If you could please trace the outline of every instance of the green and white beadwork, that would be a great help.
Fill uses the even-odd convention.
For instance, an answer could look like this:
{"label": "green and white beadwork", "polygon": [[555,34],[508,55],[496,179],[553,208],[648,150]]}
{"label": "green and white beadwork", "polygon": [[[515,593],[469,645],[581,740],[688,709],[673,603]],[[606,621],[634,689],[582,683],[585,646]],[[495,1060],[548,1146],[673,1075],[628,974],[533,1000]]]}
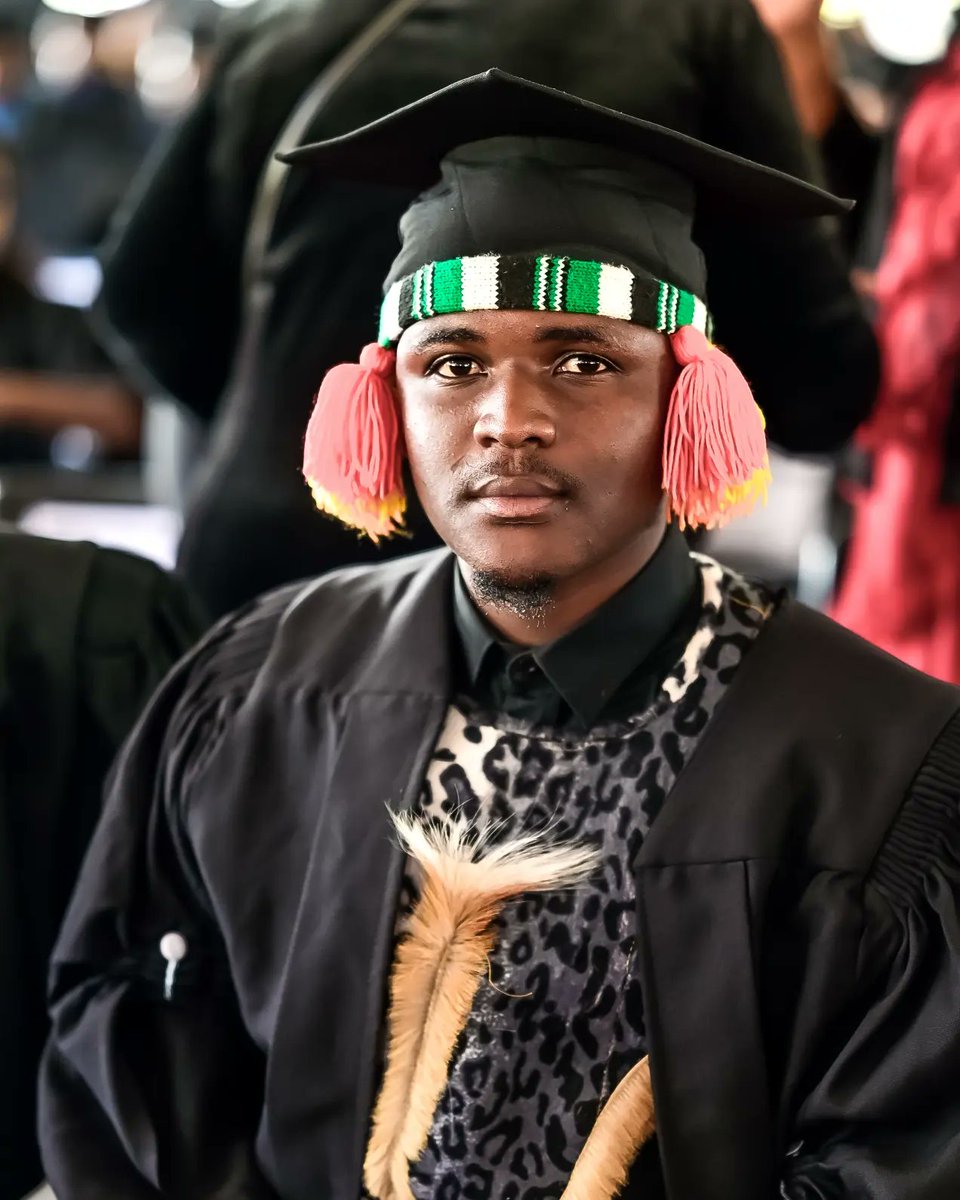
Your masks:
{"label": "green and white beadwork", "polygon": [[547,255],[490,255],[457,258],[430,263],[394,283],[388,290],[381,309],[379,343],[386,348],[394,346],[405,329],[418,321],[443,314],[474,311],[521,310],[579,313],[625,320],[668,334],[690,324],[709,336],[710,318],[703,300],[679,287],[616,264]]}

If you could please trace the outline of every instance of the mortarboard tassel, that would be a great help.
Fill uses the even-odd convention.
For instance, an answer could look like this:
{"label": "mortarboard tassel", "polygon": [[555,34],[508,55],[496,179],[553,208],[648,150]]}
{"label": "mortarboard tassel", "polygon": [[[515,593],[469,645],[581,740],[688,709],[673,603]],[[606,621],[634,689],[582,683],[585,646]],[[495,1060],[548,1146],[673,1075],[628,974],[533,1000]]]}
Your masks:
{"label": "mortarboard tassel", "polygon": [[398,949],[390,983],[387,1066],[377,1102],[364,1167],[365,1188],[378,1200],[413,1200],[408,1173],[425,1148],[436,1109],[447,1083],[450,1059],[471,1011],[475,995],[497,939],[496,920],[506,900],[525,894],[575,886],[598,864],[596,849],[581,844],[551,845],[539,834],[526,834],[495,844],[460,821],[440,827],[405,815],[392,816],[403,846],[422,870],[422,894]]}
{"label": "mortarboard tassel", "polygon": [[319,509],[368,535],[374,542],[401,530],[406,506],[402,474],[402,444],[392,380],[395,368],[395,353],[372,342],[362,350],[358,363],[336,365],[324,376],[305,436],[303,473]]}
{"label": "mortarboard tassel", "polygon": [[684,326],[669,338],[681,370],[671,395],[666,424],[663,455],[663,486],[668,498],[670,514],[677,517],[680,528],[717,528],[732,517],[750,511],[758,499],[765,500],[770,477],[763,416],[742,373],[730,357],[712,343],[694,326]]}

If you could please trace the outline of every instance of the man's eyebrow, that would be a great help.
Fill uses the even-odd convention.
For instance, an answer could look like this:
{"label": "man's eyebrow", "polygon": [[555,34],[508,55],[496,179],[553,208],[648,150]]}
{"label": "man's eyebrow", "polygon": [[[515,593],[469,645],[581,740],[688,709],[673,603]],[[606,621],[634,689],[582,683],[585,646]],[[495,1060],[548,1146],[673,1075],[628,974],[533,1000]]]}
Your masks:
{"label": "man's eyebrow", "polygon": [[548,327],[539,331],[533,339],[536,343],[559,342],[585,342],[599,346],[610,347],[613,343],[593,326],[588,325],[578,326],[563,325]]}
{"label": "man's eyebrow", "polygon": [[486,339],[474,329],[464,326],[425,330],[416,339],[412,348],[414,352],[419,352],[434,346],[456,343],[463,343],[484,344]]}

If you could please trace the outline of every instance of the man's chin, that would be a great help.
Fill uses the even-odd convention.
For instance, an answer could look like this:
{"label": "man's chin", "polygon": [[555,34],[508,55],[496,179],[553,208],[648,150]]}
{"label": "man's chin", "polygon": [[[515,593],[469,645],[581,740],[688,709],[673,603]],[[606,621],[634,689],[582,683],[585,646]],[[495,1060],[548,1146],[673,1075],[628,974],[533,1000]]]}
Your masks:
{"label": "man's chin", "polygon": [[510,611],[516,614],[529,617],[544,613],[550,606],[553,600],[555,577],[543,572],[519,572],[515,570],[498,570],[473,569],[471,573],[470,586],[475,599],[481,603]]}

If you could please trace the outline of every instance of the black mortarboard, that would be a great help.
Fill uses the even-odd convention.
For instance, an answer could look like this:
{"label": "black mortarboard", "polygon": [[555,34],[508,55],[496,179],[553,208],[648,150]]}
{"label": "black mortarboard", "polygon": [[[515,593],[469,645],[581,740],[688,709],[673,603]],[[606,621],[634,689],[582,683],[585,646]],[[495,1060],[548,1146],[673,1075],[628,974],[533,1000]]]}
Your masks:
{"label": "black mortarboard", "polygon": [[[406,280],[405,294],[387,304],[381,340],[394,340],[414,318],[457,309],[430,303],[438,295],[454,305],[449,272],[438,279],[414,279],[420,269],[436,263],[460,263],[453,274],[488,270],[480,256],[501,256],[497,284],[499,302],[484,307],[532,307],[538,286],[549,295],[570,287],[590,310],[590,275],[597,263],[628,268],[634,277],[632,314],[619,308],[615,314],[671,332],[676,323],[657,320],[665,301],[658,285],[675,289],[665,297],[670,311],[706,297],[706,270],[691,230],[696,206],[722,207],[776,217],[808,217],[845,212],[849,204],[805,182],[659,126],[493,69],[445,88],[349,134],[288,152],[283,161],[312,167],[327,177],[426,188],[401,221],[402,248],[386,280],[386,289]],[[536,276],[536,260],[545,256],[587,264],[571,282]],[[491,280],[477,276],[464,284],[480,298],[491,293]],[[616,283],[607,278],[607,293],[614,295]],[[542,307],[568,308],[566,302]]]}
{"label": "black mortarboard", "polygon": [[845,213],[852,205],[808,183],[667,128],[493,68],[457,82],[343,136],[297,148],[280,157],[286,162],[316,166],[332,177],[427,188],[437,180],[440,162],[457,146],[501,136],[562,138],[621,150],[635,158],[672,167],[696,186],[731,199],[738,207],[766,211],[784,217]]}

